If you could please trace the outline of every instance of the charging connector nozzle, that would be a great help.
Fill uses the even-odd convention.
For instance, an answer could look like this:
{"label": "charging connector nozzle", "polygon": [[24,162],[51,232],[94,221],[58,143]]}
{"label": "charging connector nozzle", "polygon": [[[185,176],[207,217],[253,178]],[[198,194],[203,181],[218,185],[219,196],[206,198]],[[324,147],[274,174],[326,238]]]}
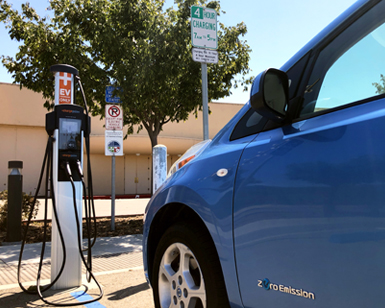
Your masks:
{"label": "charging connector nozzle", "polygon": [[76,164],[77,162],[77,165],[78,171],[81,178],[84,178],[84,175],[82,169],[81,164],[79,160],[77,160]]}
{"label": "charging connector nozzle", "polygon": [[73,178],[72,175],[72,174],[69,162],[67,160],[65,167],[67,171],[69,177],[72,178]]}

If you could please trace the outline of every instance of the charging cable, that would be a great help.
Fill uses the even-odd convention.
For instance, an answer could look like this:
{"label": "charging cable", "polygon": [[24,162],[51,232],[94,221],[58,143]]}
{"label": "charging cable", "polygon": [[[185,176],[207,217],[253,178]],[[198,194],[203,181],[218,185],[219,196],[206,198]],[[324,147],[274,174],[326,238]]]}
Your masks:
{"label": "charging cable", "polygon": [[[88,247],[82,250],[84,251],[88,251],[87,254],[87,263],[91,271],[92,271],[92,256],[91,251],[93,244],[91,244],[91,217],[90,219],[91,213],[90,214],[91,208],[88,208],[86,198],[84,198],[85,215],[86,227],[87,231]],[[81,164],[79,160],[77,160],[76,164],[78,173],[79,173],[81,179],[83,190],[84,195],[86,195],[86,186],[84,180],[84,176],[82,171]],[[91,278],[87,270],[86,276],[89,283],[91,279]]]}
{"label": "charging cable", "polygon": [[[54,189],[52,183],[48,178],[52,178],[52,163],[53,143],[54,139],[51,135],[48,139],[47,145],[36,192],[33,201],[27,223],[24,232],[23,239],[19,256],[18,268],[17,275],[18,283],[23,291],[29,294],[38,294],[40,291],[43,292],[51,288],[57,281],[60,277],[64,269],[66,258],[66,252],[63,234],[61,228],[57,215],[55,200],[55,198],[52,198],[54,213],[56,219],[58,223],[58,230],[61,243],[63,251],[63,261],[57,276],[50,284],[40,290],[40,281],[42,265],[44,257],[46,243],[47,233],[47,218],[48,196],[48,187],[50,181],[51,195],[55,196],[54,195]],[[45,201],[45,205],[44,228],[43,240],[40,259],[37,277],[37,291],[25,288],[21,283],[20,275],[21,271],[21,266],[23,253],[25,245],[27,238],[28,229],[32,218],[37,197],[40,189],[45,168],[46,170]]]}
{"label": "charging cable", "polygon": [[[100,293],[98,297],[94,299],[88,301],[84,301],[80,303],[78,303],[82,305],[90,303],[97,301],[102,298],[103,294],[103,291],[100,285],[92,272],[91,268],[87,262],[86,262],[82,249],[82,241],[80,231],[80,224],[77,212],[76,199],[76,190],[69,162],[66,162],[66,166],[65,170],[67,175],[69,176],[73,192],[73,201],[75,218],[77,227],[78,245],[79,253],[83,262],[83,263],[86,268],[87,276],[89,273],[89,278],[88,282],[92,279],[94,280],[98,287],[100,291]],[[88,248],[88,253],[87,255],[88,259],[91,259],[91,245],[89,245]],[[84,184],[83,180],[82,183]]]}
{"label": "charging cable", "polygon": [[[93,247],[96,241],[97,230],[96,226],[97,226],[96,220],[95,209],[93,194],[93,184],[91,167],[90,158],[90,131],[91,131],[89,119],[89,113],[87,101],[81,80],[79,76],[75,76],[82,96],[86,113],[86,127],[84,136],[85,138],[85,142],[87,161],[87,173],[88,189],[88,193],[83,196],[88,196],[87,201],[87,205],[85,203],[85,210],[87,214],[87,206],[88,208],[88,212],[90,213],[89,217],[89,222],[91,225],[91,217],[93,217],[94,227],[94,237],[90,246]],[[79,161],[78,164],[78,169],[81,170],[81,166]]]}

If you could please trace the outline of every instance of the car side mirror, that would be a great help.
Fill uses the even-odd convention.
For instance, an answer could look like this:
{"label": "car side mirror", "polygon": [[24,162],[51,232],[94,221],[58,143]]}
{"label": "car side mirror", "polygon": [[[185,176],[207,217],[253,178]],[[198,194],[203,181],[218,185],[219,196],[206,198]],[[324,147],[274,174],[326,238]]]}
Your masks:
{"label": "car side mirror", "polygon": [[285,120],[288,103],[288,99],[289,81],[286,73],[276,69],[268,69],[256,77],[252,86],[250,98],[250,103],[253,109],[263,116],[275,122],[279,123]]}

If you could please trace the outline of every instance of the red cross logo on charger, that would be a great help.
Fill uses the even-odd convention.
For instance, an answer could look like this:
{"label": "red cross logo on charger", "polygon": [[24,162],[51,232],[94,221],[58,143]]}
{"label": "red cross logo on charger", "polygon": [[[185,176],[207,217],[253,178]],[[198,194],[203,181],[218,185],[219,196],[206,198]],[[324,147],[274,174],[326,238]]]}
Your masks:
{"label": "red cross logo on charger", "polygon": [[59,79],[59,104],[71,104],[71,94],[72,76],[70,73],[66,73],[60,72]]}

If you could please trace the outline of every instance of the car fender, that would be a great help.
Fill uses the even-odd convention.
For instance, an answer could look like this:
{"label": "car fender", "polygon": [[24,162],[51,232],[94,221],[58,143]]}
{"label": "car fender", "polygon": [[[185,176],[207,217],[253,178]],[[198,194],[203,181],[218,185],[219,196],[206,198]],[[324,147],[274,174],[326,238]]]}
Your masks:
{"label": "car fender", "polygon": [[[220,207],[210,204],[200,195],[192,189],[184,185],[166,185],[154,195],[149,204],[144,227],[144,237],[143,254],[146,277],[148,277],[148,261],[147,242],[149,235],[152,230],[150,229],[152,222],[158,213],[164,208],[173,204],[179,204],[187,207],[193,211],[205,225],[215,246],[221,265],[224,278],[226,282],[227,291],[229,299],[233,307],[242,307],[241,300],[238,287],[238,283],[235,265],[232,228],[232,202],[218,202],[226,205]],[[222,198],[232,200],[232,191],[228,191]]]}

